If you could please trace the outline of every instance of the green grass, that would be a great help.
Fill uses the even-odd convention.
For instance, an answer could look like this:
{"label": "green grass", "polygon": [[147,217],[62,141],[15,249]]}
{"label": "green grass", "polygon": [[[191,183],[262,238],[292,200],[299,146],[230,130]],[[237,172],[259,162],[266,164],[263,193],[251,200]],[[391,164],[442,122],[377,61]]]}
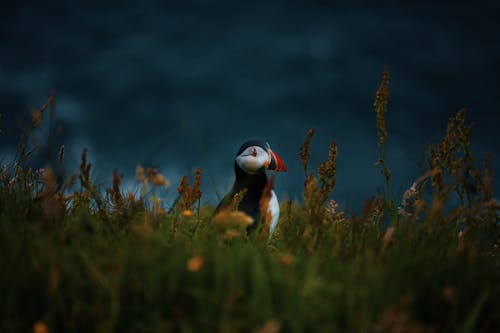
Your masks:
{"label": "green grass", "polygon": [[[213,207],[199,205],[201,172],[190,187],[186,179],[182,180],[176,205],[167,210],[149,192],[160,178],[152,169],[140,178],[143,194],[134,196],[121,191],[119,177],[115,174],[113,188],[105,192],[95,186],[90,176],[90,167],[83,155],[80,173],[68,181],[58,176],[49,165],[43,174],[30,170],[24,145],[20,145],[16,161],[2,172],[0,183],[0,284],[2,288],[0,307],[0,331],[6,332],[93,332],[500,332],[499,204],[493,197],[489,162],[478,168],[469,150],[470,132],[460,112],[450,122],[444,139],[427,153],[422,178],[398,201],[389,193],[369,201],[358,215],[342,212],[330,198],[335,185],[336,145],[332,145],[328,159],[320,166],[317,176],[307,170],[308,147],[302,147],[301,156],[307,180],[304,190],[304,202],[283,202],[277,231],[269,241],[263,228],[248,236],[243,233],[241,216],[228,214],[219,218],[218,226],[211,223]],[[381,157],[382,170],[387,186],[390,181],[389,164]],[[383,113],[378,113],[377,124],[381,124],[386,105],[386,98]],[[383,143],[387,140],[387,133],[382,127]],[[313,130],[306,141],[306,146],[311,144]]]}

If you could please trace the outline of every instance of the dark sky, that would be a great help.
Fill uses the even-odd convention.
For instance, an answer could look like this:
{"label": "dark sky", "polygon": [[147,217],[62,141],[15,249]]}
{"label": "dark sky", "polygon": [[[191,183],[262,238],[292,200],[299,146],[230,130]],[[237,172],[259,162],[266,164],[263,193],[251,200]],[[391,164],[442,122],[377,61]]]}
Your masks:
{"label": "dark sky", "polygon": [[233,174],[233,158],[240,144],[249,139],[265,139],[287,164],[289,173],[278,175],[276,181],[278,197],[300,197],[303,180],[298,151],[309,128],[316,127],[311,165],[315,166],[327,157],[328,143],[334,139],[339,146],[338,181],[333,197],[350,208],[357,209],[364,200],[383,186],[383,179],[374,163],[379,155],[372,102],[384,65],[390,70],[391,78],[388,124],[389,135],[387,159],[394,178],[393,186],[396,193],[402,193],[420,173],[417,164],[428,143],[437,141],[444,133],[448,118],[463,106],[469,109],[468,117],[474,124],[473,142],[477,158],[492,152],[494,169],[498,175],[500,148],[498,131],[500,78],[500,1],[449,2],[386,2],[384,6],[374,2],[302,1],[107,1],[105,6],[99,1],[21,1],[4,3],[0,16],[0,110],[3,115],[0,153],[5,164],[12,155],[17,141],[18,119],[43,103],[52,89],[57,93],[56,121],[65,128],[60,140],[66,144],[68,173],[76,169],[82,149],[86,147],[96,167],[95,177],[104,185],[109,184],[111,171],[118,167],[129,187],[133,184],[136,164],[153,164],[175,184],[163,193],[168,203],[182,174],[191,174],[196,166],[203,168],[205,199],[213,203],[231,186]]}

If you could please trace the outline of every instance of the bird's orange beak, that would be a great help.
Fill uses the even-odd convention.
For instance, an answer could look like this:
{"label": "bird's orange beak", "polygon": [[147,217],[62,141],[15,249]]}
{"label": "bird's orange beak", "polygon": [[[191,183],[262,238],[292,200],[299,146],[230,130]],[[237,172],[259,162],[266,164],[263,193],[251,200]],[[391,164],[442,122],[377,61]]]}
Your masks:
{"label": "bird's orange beak", "polygon": [[282,159],[275,153],[271,150],[269,150],[269,155],[270,153],[271,158],[268,165],[267,164],[267,169],[272,171],[279,172],[283,172],[287,171],[286,167]]}

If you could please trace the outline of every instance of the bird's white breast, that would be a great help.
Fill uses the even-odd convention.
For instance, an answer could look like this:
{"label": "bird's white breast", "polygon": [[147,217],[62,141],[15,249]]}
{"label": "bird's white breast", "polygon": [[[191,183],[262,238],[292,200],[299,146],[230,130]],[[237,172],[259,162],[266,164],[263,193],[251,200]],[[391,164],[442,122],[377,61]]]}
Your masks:
{"label": "bird's white breast", "polygon": [[271,196],[270,201],[268,207],[268,211],[270,212],[271,216],[271,220],[269,233],[269,237],[271,237],[277,225],[280,213],[280,209],[278,200],[274,190],[271,190]]}

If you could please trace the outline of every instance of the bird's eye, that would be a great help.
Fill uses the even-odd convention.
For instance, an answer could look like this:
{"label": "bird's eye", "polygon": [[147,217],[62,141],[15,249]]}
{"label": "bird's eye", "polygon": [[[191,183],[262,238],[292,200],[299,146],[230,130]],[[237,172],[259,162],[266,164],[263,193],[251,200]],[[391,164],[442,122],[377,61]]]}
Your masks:
{"label": "bird's eye", "polygon": [[254,148],[252,148],[251,153],[250,152],[251,156],[256,157],[257,155],[257,150]]}

